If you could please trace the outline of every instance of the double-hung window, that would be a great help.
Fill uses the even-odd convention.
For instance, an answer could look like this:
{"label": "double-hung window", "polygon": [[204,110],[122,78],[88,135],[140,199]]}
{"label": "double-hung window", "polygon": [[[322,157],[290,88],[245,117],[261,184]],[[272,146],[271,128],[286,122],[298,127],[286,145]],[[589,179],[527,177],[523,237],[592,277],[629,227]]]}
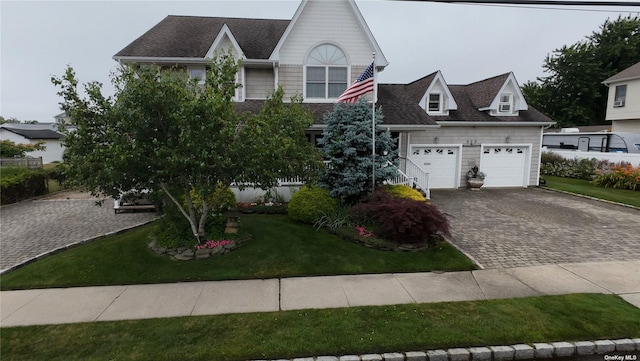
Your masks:
{"label": "double-hung window", "polygon": [[624,85],[620,85],[615,87],[614,107],[624,107],[626,102],[626,94],[627,86],[626,84]]}
{"label": "double-hung window", "polygon": [[428,105],[428,111],[431,112],[440,112],[441,110],[441,94],[439,93],[431,93],[429,94]]}
{"label": "double-hung window", "polygon": [[508,93],[503,93],[500,95],[499,108],[499,112],[507,112],[507,113],[512,111],[512,94]]}
{"label": "double-hung window", "polygon": [[306,68],[306,86],[305,90],[306,98],[327,99],[337,98],[346,90],[348,82],[348,68],[346,56],[338,47],[330,44],[322,44],[311,51],[307,57]]}

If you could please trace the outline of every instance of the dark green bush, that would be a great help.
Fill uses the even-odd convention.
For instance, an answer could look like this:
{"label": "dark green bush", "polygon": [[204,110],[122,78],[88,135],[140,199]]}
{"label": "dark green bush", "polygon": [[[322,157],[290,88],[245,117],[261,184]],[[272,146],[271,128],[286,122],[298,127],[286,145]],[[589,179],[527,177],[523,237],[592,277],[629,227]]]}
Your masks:
{"label": "dark green bush", "polygon": [[313,224],[323,216],[323,215],[331,213],[339,206],[339,201],[331,197],[328,190],[315,186],[304,186],[293,195],[288,207],[288,213],[290,218],[297,221],[309,224]]}
{"label": "dark green bush", "polygon": [[19,201],[37,196],[43,195],[47,193],[47,183],[46,185],[47,176],[45,172],[41,170],[34,170],[25,168],[13,167],[5,167],[0,172],[0,203],[5,204],[14,203]]}
{"label": "dark green bush", "polygon": [[379,189],[367,200],[356,205],[352,210],[354,218],[372,224],[374,235],[399,243],[419,243],[432,241],[438,233],[449,235],[449,222],[445,214],[441,212],[433,205],[427,202],[403,198],[396,198]]}
{"label": "dark green bush", "polygon": [[48,179],[50,179],[54,180],[58,182],[58,184],[63,185],[63,184],[66,179],[66,167],[64,163],[56,162],[55,162],[53,167],[46,169],[45,170]]}

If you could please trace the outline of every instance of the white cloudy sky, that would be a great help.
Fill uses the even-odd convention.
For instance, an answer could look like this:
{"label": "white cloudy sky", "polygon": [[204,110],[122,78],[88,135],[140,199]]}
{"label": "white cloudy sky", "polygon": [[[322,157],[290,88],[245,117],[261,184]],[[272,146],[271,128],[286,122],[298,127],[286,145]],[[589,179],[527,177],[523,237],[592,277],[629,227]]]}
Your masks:
{"label": "white cloudy sky", "polygon": [[[561,46],[575,43],[597,30],[606,19],[638,14],[640,7],[581,7],[546,9],[538,8],[375,0],[356,0],[359,8],[390,63],[378,80],[383,83],[407,83],[440,69],[449,84],[466,84],[510,71],[514,72],[520,84],[544,75],[542,66],[545,56]],[[105,84],[105,93],[110,94],[109,73],[117,67],[112,56],[168,15],[186,15],[290,19],[299,5],[300,0],[118,1],[19,1],[1,0],[0,5],[1,44],[0,49],[0,116],[24,120],[53,121],[53,116],[59,113],[57,90],[50,82],[51,75],[62,75],[68,63],[75,69],[81,82],[99,81]]]}

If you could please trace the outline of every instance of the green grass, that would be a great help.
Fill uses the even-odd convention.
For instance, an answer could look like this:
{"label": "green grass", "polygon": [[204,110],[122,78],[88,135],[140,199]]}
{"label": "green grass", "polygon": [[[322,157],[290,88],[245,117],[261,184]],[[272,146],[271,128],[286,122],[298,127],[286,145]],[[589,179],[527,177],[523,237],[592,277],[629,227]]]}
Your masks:
{"label": "green grass", "polygon": [[425,350],[443,348],[543,342],[625,338],[640,336],[640,310],[614,295],[590,294],[570,295],[484,301],[327,309],[146,320],[3,328],[1,335],[1,351],[3,360],[230,360],[290,358],[317,355],[337,355]]}
{"label": "green grass", "polygon": [[577,179],[552,176],[546,175],[542,177],[547,183],[547,187],[564,191],[588,196],[634,206],[636,207],[640,207],[640,192],[636,191],[607,188],[600,187],[592,185],[589,181]]}
{"label": "green grass", "polygon": [[324,231],[316,232],[312,227],[290,221],[287,216],[269,215],[247,215],[242,218],[243,230],[254,236],[237,250],[224,256],[217,256],[204,260],[184,262],[172,261],[168,257],[155,254],[147,247],[154,225],[149,225],[115,236],[95,241],[45,258],[3,275],[1,281],[1,290],[101,285],[157,283],[191,281],[272,278],[299,276],[374,273],[469,270],[475,268],[472,262],[446,242],[420,253],[382,251],[368,248],[343,240]]}

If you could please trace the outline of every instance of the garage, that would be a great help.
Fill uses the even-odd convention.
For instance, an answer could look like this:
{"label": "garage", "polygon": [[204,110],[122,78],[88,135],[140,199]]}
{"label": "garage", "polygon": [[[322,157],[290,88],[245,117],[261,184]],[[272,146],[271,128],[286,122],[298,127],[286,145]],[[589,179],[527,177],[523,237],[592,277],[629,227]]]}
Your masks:
{"label": "garage", "polygon": [[486,187],[526,187],[528,184],[530,161],[530,151],[531,147],[528,145],[483,145],[482,150],[480,164],[480,170],[486,174],[484,185]]}
{"label": "garage", "polygon": [[429,174],[429,188],[433,189],[442,188],[457,188],[459,185],[459,177],[461,146],[452,145],[452,146],[419,146],[412,146],[411,153],[411,160]]}

